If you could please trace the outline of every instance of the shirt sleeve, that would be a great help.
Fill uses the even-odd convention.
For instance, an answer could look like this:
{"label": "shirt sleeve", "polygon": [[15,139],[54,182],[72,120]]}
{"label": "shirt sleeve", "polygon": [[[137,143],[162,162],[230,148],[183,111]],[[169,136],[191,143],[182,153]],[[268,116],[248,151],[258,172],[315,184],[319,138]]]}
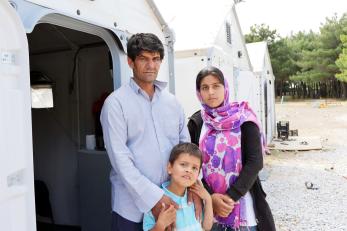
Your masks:
{"label": "shirt sleeve", "polygon": [[123,184],[124,184],[139,210],[144,213],[150,211],[161,198],[164,193],[157,185],[153,183],[138,170],[133,161],[133,154],[126,145],[127,139],[127,128],[126,121],[124,117],[121,105],[116,98],[109,98],[105,102],[100,117],[102,126],[105,145],[111,164],[114,170],[120,178]]}
{"label": "shirt sleeve", "polygon": [[180,111],[180,115],[179,130],[180,128],[179,141],[181,143],[185,142],[189,142],[191,141],[188,129],[185,122],[185,114],[182,106],[178,103],[179,105]]}
{"label": "shirt sleeve", "polygon": [[143,229],[144,231],[148,231],[152,229],[155,225],[156,224],[155,219],[151,212],[149,212],[144,214],[143,223]]}
{"label": "shirt sleeve", "polygon": [[262,152],[261,139],[259,129],[255,123],[251,122],[245,122],[241,127],[241,142],[242,158],[242,162],[243,166],[239,176],[233,185],[228,189],[227,194],[235,201],[237,201],[244,195],[248,192],[254,183],[258,176],[258,172],[263,168],[263,157]]}

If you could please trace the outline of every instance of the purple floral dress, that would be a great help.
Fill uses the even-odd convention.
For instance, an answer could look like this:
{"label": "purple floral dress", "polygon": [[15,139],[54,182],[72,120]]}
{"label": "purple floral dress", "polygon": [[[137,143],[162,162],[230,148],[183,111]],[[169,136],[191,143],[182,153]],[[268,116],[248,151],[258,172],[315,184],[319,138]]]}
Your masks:
{"label": "purple floral dress", "polygon": [[[234,184],[242,169],[241,148],[241,126],[244,122],[249,121],[254,122],[260,128],[258,121],[255,114],[248,105],[248,102],[237,102],[229,103],[229,89],[226,80],[224,87],[225,91],[223,105],[217,108],[209,108],[206,104],[202,104],[203,108],[201,112],[202,117],[207,129],[200,140],[200,148],[203,153],[203,163],[202,167],[203,177],[207,183],[215,193],[225,194],[229,187]],[[235,203],[233,211],[225,218],[219,217],[215,217],[218,223],[229,227],[238,228],[247,224],[245,206],[243,197]],[[201,93],[197,92],[198,98],[202,102],[200,94]]]}

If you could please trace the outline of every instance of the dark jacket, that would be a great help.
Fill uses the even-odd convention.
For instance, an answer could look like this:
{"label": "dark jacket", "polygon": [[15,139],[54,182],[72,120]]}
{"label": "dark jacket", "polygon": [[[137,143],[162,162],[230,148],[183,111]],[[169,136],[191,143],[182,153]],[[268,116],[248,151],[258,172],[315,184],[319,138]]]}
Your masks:
{"label": "dark jacket", "polygon": [[[259,231],[274,231],[276,230],[273,217],[269,206],[265,199],[266,195],[263,189],[257,173],[263,168],[263,160],[260,133],[256,124],[252,122],[245,122],[241,127],[241,145],[242,161],[243,167],[238,178],[235,183],[227,190],[227,194],[235,201],[237,201],[249,191],[252,196],[255,214],[257,222],[257,227]],[[192,115],[188,123],[188,127],[190,134],[192,143],[199,145],[200,134],[203,123],[200,110]],[[212,191],[204,180],[204,185],[212,195]]]}

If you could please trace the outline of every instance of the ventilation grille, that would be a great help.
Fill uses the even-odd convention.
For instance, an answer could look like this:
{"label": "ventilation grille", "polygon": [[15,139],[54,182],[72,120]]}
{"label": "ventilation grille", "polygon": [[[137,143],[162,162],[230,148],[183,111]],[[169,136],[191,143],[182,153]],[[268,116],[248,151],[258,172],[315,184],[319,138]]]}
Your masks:
{"label": "ventilation grille", "polygon": [[225,26],[226,24],[226,39],[227,43],[231,44],[232,43],[231,34],[231,27],[230,23],[226,22]]}

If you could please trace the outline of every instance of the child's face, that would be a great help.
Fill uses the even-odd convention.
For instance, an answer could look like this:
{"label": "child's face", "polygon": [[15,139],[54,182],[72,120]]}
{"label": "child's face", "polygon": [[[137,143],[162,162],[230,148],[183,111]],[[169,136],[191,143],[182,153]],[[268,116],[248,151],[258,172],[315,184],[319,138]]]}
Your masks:
{"label": "child's face", "polygon": [[178,157],[174,162],[173,164],[168,163],[168,169],[167,167],[168,172],[171,177],[171,182],[183,187],[188,187],[194,184],[196,181],[198,177],[200,168],[200,160],[198,157],[191,155],[187,153],[183,153],[178,156]]}

